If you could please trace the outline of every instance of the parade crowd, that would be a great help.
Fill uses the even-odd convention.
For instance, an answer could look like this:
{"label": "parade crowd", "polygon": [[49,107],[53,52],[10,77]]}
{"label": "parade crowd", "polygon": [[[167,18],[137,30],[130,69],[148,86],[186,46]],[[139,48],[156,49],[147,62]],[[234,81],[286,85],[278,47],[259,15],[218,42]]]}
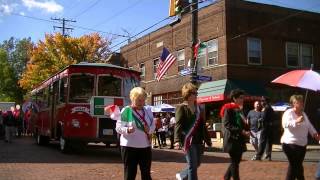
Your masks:
{"label": "parade crowd", "polygon": [[27,107],[24,113],[21,107],[18,103],[16,106],[13,106],[9,109],[11,110],[3,111],[0,108],[0,137],[4,137],[4,141],[7,143],[12,143],[14,137],[28,136],[33,134],[32,133],[33,115],[35,114],[32,107]]}
{"label": "parade crowd", "polygon": [[[105,111],[116,121],[116,132],[120,135],[120,144],[121,152],[124,168],[124,180],[134,180],[136,177],[138,165],[141,172],[141,180],[151,180],[152,148],[165,148],[183,150],[186,161],[186,168],[176,173],[176,179],[181,180],[198,180],[197,170],[201,163],[201,158],[204,152],[204,146],[211,147],[212,143],[208,133],[208,129],[206,125],[204,108],[196,102],[198,87],[191,83],[188,83],[183,86],[181,91],[184,102],[176,106],[175,112],[165,113],[154,113],[145,106],[145,102],[147,94],[143,88],[139,87],[133,88],[130,92],[130,96],[131,104],[125,107],[116,115],[106,106]],[[243,153],[247,151],[246,142],[249,141],[255,149],[255,154],[251,160],[258,161],[263,159],[272,160],[272,149],[274,122],[274,113],[269,101],[269,97],[263,97],[259,100],[254,102],[254,108],[245,115],[243,111],[244,91],[237,89],[230,92],[230,102],[223,105],[220,111],[220,115],[223,126],[222,130],[223,136],[223,151],[229,154],[230,162],[223,177],[217,177],[226,180],[240,180],[239,168]],[[288,168],[286,174],[286,180],[305,180],[304,174],[303,165],[309,135],[317,141],[320,141],[320,136],[309,120],[304,110],[304,99],[302,95],[292,95],[290,98],[291,108],[289,108],[283,113],[282,122],[283,133],[280,141],[282,145],[282,149],[288,160]],[[12,143],[15,136],[19,137],[24,136],[32,135],[32,126],[35,113],[33,106],[27,107],[24,112],[19,104],[9,110],[4,112],[0,111],[0,129],[1,135],[7,143]],[[320,162],[315,177],[316,180],[320,179]],[[167,137],[170,141],[170,145],[167,144]]]}
{"label": "parade crowd", "polygon": [[[186,161],[186,168],[176,173],[176,180],[198,180],[197,170],[201,163],[201,158],[203,154],[205,145],[210,148],[212,144],[206,125],[204,109],[200,105],[196,103],[197,91],[197,87],[191,83],[188,83],[183,86],[181,91],[184,102],[176,106],[175,113],[153,113],[144,106],[147,94],[143,88],[139,87],[133,88],[130,93],[130,97],[132,104],[123,108],[117,121],[116,131],[121,135],[120,139],[121,153],[124,165],[124,180],[134,180],[136,177],[138,165],[139,166],[142,180],[151,180],[152,148],[162,148],[167,146],[171,149],[183,150]],[[253,146],[256,152],[251,160],[259,161],[263,159],[272,160],[273,125],[274,113],[269,101],[269,97],[263,97],[258,101],[254,101],[254,108],[245,116],[243,110],[244,91],[237,89],[230,92],[230,102],[223,105],[220,111],[223,127],[223,151],[229,154],[230,158],[230,163],[226,170],[224,177],[216,177],[219,179],[231,180],[229,179],[240,180],[239,168],[243,153],[247,151],[246,144],[248,140]],[[303,163],[306,152],[306,148],[308,141],[308,134],[317,141],[320,141],[320,136],[311,123],[303,109],[303,95],[292,95],[290,98],[291,107],[286,110],[282,117],[282,123],[283,133],[280,141],[284,152],[288,160],[288,168],[286,174],[286,180],[305,180],[304,176]],[[316,173],[315,179],[320,179],[320,165]],[[170,145],[166,144],[166,138],[170,138]],[[110,113],[107,107],[105,110]]]}

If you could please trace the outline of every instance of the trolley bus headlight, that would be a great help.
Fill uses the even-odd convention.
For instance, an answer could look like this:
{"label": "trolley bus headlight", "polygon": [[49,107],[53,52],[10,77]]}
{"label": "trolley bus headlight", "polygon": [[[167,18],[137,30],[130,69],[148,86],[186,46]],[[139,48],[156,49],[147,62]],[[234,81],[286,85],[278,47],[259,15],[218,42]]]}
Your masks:
{"label": "trolley bus headlight", "polygon": [[79,120],[76,119],[72,119],[72,123],[71,121],[72,127],[76,128],[80,128],[80,124]]}

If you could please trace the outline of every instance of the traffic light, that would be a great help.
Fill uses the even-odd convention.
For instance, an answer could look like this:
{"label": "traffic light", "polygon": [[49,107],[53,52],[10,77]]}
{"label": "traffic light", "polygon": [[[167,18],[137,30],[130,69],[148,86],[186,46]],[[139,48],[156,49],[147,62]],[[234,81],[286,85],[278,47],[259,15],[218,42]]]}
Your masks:
{"label": "traffic light", "polygon": [[175,16],[182,13],[183,11],[184,13],[184,8],[189,4],[185,1],[187,0],[170,0],[169,14],[170,18],[171,16]]}

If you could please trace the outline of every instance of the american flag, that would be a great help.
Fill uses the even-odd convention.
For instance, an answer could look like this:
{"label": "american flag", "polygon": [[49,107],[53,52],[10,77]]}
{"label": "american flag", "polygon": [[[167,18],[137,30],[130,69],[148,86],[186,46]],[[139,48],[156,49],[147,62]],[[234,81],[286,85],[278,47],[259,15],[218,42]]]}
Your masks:
{"label": "american flag", "polygon": [[173,63],[175,62],[176,58],[176,57],[169,52],[168,49],[167,50],[164,46],[162,54],[160,58],[160,61],[157,68],[157,73],[156,77],[159,82],[161,79],[168,70]]}

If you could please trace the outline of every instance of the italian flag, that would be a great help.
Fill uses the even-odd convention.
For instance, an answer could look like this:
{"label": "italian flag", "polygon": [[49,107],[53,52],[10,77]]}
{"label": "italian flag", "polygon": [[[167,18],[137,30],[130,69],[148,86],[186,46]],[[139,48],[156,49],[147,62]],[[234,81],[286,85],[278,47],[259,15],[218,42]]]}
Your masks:
{"label": "italian flag", "polygon": [[121,120],[121,113],[119,107],[116,105],[109,105],[104,108],[104,109],[107,114],[109,114],[111,119],[119,121]]}
{"label": "italian flag", "polygon": [[206,49],[206,44],[203,43],[199,40],[197,44],[195,44],[194,48],[193,46],[194,50],[194,59],[197,60],[198,55],[202,52],[205,47]]}
{"label": "italian flag", "polygon": [[132,108],[128,106],[123,109],[121,113],[120,110],[118,106],[116,105],[110,105],[105,107],[105,111],[110,115],[110,118],[114,120],[128,122],[126,123],[134,122],[137,128],[143,131],[144,131],[144,126],[142,122],[134,115]]}

